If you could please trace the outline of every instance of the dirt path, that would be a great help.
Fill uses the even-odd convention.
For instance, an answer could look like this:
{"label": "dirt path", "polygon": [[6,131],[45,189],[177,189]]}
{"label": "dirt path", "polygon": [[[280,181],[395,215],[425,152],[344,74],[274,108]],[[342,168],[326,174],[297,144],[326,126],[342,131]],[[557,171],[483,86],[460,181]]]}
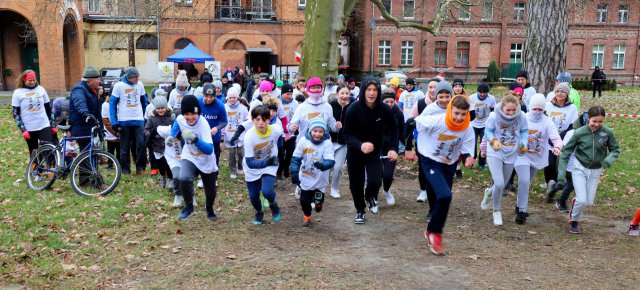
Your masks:
{"label": "dirt path", "polygon": [[480,188],[467,186],[475,179],[470,178],[455,186],[454,199],[446,229],[444,244],[447,255],[441,258],[430,254],[422,234],[427,205],[415,202],[417,180],[410,174],[403,174],[394,184],[397,206],[386,207],[383,200],[379,215],[368,213],[366,225],[355,225],[353,221],[354,211],[345,176],[342,190],[343,198],[336,200],[329,197],[322,212],[314,215],[315,223],[309,228],[301,227],[302,214],[297,199],[284,191],[285,183],[278,186],[278,197],[284,212],[282,221],[261,226],[251,226],[252,211],[247,204],[236,212],[222,207],[219,211],[220,221],[213,224],[207,221],[201,207],[195,216],[184,222],[149,226],[131,237],[152,239],[160,247],[167,245],[176,250],[156,251],[147,256],[135,257],[123,268],[115,267],[95,279],[107,286],[128,288],[135,287],[149,288],[173,286],[180,288],[247,288],[450,288],[548,288],[565,287],[574,289],[586,286],[592,288],[625,288],[636,284],[636,271],[623,265],[634,265],[640,258],[637,250],[640,240],[622,235],[626,228],[623,222],[613,222],[587,215],[584,235],[576,236],[566,233],[566,217],[540,199],[533,199],[531,206],[531,217],[526,226],[517,226],[513,221],[514,197],[507,197],[503,203],[505,226],[497,228],[492,225],[490,213],[479,210]]}

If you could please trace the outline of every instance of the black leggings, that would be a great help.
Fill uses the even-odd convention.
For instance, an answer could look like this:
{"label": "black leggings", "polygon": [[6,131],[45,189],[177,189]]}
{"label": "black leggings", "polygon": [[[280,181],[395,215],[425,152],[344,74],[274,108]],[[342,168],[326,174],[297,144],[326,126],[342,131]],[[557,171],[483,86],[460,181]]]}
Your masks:
{"label": "black leggings", "polygon": [[[173,179],[173,175],[171,170],[164,156],[159,159],[154,159],[158,168],[160,176],[163,176],[169,179]],[[152,156],[154,152],[151,152],[150,156]]]}
{"label": "black leggings", "polygon": [[28,146],[29,154],[32,154],[38,147],[41,141],[42,142],[46,142],[50,143],[53,141],[50,127],[46,127],[42,129],[37,131],[28,131],[30,136],[30,140],[25,140]]}
{"label": "black leggings", "polygon": [[551,180],[557,181],[558,171],[557,172],[558,161],[558,157],[553,154],[550,152],[548,160],[549,162],[548,166],[544,168],[544,172],[545,182],[547,183]]}
{"label": "black leggings", "polygon": [[[379,190],[382,184],[382,163],[379,158],[380,154],[376,151],[366,155],[358,151],[348,149],[347,156],[349,180],[349,185],[357,212],[364,213],[366,207],[365,198],[377,198]],[[366,193],[365,190],[365,170],[366,172]]]}
{"label": "black leggings", "polygon": [[[296,145],[296,138],[295,136],[284,142],[283,150],[279,150],[279,159],[280,163],[277,173],[279,175],[283,175],[288,178],[289,174],[289,168],[294,150]],[[284,152],[280,155],[280,151]]]}
{"label": "black leggings", "polygon": [[394,179],[394,175],[396,167],[397,162],[395,161],[389,161],[388,159],[384,159],[382,160],[383,172],[383,190],[385,191],[389,191]]}
{"label": "black leggings", "polygon": [[[319,190],[301,190],[300,195],[300,204],[302,208],[303,212],[305,216],[311,216],[312,208],[311,204],[315,202],[315,198],[316,192],[321,193]],[[322,197],[321,202],[324,201]]]}

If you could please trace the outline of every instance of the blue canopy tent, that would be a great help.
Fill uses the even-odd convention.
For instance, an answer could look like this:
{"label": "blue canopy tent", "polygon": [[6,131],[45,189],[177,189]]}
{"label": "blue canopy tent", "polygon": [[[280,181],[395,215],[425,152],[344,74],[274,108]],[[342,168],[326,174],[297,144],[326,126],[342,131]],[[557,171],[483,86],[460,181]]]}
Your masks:
{"label": "blue canopy tent", "polygon": [[184,63],[203,63],[206,61],[214,61],[213,57],[205,53],[199,49],[191,43],[183,49],[173,55],[167,57],[167,62]]}

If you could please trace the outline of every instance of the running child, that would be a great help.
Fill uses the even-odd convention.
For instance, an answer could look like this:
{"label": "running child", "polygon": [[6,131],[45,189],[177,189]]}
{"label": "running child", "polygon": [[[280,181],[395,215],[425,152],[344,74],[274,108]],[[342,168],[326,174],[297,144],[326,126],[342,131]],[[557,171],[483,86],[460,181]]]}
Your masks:
{"label": "running child", "polygon": [[471,106],[471,110],[474,111],[475,118],[472,120],[471,125],[473,127],[475,135],[474,158],[478,159],[478,167],[482,170],[486,169],[486,158],[482,157],[483,156],[478,157],[478,149],[477,151],[478,144],[484,136],[484,131],[485,125],[490,113],[494,111],[496,103],[495,97],[489,93],[490,89],[488,85],[485,82],[478,84],[477,93],[470,96]]}
{"label": "running child", "polygon": [[[278,169],[277,175],[277,179],[281,180],[289,177],[289,172],[288,168],[291,161],[292,156],[295,149],[296,140],[296,136],[293,134],[286,133],[283,148],[283,153],[280,155],[284,156],[284,157]],[[293,88],[288,82],[282,85],[281,91],[280,102],[288,120],[292,120],[295,111],[296,111],[298,104],[293,98]]]}
{"label": "running child", "polygon": [[337,95],[336,99],[330,102],[333,112],[333,116],[336,121],[336,128],[338,128],[338,132],[330,132],[330,134],[333,144],[335,164],[333,170],[333,175],[331,183],[331,189],[330,196],[338,200],[341,196],[340,191],[340,181],[343,174],[344,166],[346,164],[347,148],[342,123],[345,117],[347,111],[352,102],[356,98],[352,98],[352,93],[348,86],[342,84],[337,86]]}
{"label": "running child", "polygon": [[165,147],[165,138],[158,135],[157,128],[160,126],[170,126],[173,122],[171,114],[171,109],[167,107],[167,101],[165,97],[159,96],[152,100],[152,103],[155,108],[145,125],[144,130],[145,136],[150,144],[152,151],[149,153],[153,155],[159,173],[158,180],[159,186],[163,188],[168,187],[173,188],[173,176],[170,168],[164,155]]}
{"label": "running child", "polygon": [[575,152],[576,160],[572,174],[574,188],[576,196],[573,200],[572,204],[572,208],[569,213],[569,233],[580,234],[580,229],[579,224],[582,212],[585,207],[593,205],[598,184],[604,168],[610,167],[620,154],[620,149],[612,130],[603,124],[606,115],[605,110],[602,106],[593,106],[588,111],[588,125],[575,130],[573,136],[567,145],[563,149],[560,157],[558,179],[558,186],[563,186],[566,181],[566,168],[571,154]]}
{"label": "running child", "polygon": [[238,141],[233,144],[230,141],[240,125],[248,119],[248,111],[247,107],[241,104],[239,100],[239,91],[235,88],[230,88],[227,93],[227,101],[225,105],[225,110],[227,114],[227,126],[223,132],[224,144],[228,152],[228,160],[231,179],[236,179],[238,174],[242,174],[243,171],[242,162],[244,158],[243,139],[243,135],[239,136]]}
{"label": "running child", "polygon": [[[394,177],[397,161],[392,161],[387,158],[382,158],[383,176],[383,195],[385,199],[388,206],[391,206],[395,204],[395,199],[390,189],[392,185]],[[390,107],[393,114],[396,120],[397,127],[399,140],[401,145],[403,144],[404,136],[403,137],[405,128],[404,116],[402,112],[395,102],[395,91],[388,89],[383,92],[382,96],[383,102]]]}
{"label": "running child", "polygon": [[314,203],[316,212],[320,212],[323,208],[324,196],[324,191],[329,183],[329,173],[335,164],[333,146],[331,142],[326,124],[322,118],[316,117],[310,121],[307,132],[304,135],[300,136],[300,140],[296,146],[291,163],[290,170],[292,183],[301,187],[300,200],[300,204],[304,213],[303,222],[303,226],[306,227],[310,225],[312,220],[311,215],[312,208],[311,204]]}
{"label": "running child", "polygon": [[[178,138],[171,137],[171,126],[157,126],[157,134],[165,140],[164,153],[164,157],[171,171],[173,178],[170,182],[174,184],[173,188],[174,198],[173,207],[176,208],[182,205],[183,198],[179,180],[180,174],[180,167],[183,141]],[[197,206],[194,197],[193,199],[193,206]]]}

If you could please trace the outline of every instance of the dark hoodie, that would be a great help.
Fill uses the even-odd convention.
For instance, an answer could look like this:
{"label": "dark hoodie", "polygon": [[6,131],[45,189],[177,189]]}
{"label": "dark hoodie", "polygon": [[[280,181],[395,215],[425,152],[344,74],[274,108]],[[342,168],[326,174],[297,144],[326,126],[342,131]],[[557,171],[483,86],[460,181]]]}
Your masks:
{"label": "dark hoodie", "polygon": [[[348,153],[359,155],[363,157],[369,158],[373,157],[377,158],[382,154],[388,154],[382,149],[397,151],[398,143],[398,127],[394,115],[389,107],[382,102],[380,84],[378,80],[374,78],[366,78],[362,83],[359,94],[358,101],[349,106],[344,121],[344,138],[348,144]],[[365,95],[366,87],[371,83],[376,84],[378,91],[376,101],[372,109],[366,105]],[[371,142],[374,146],[374,150],[369,154],[362,153],[361,147],[364,142]]]}

